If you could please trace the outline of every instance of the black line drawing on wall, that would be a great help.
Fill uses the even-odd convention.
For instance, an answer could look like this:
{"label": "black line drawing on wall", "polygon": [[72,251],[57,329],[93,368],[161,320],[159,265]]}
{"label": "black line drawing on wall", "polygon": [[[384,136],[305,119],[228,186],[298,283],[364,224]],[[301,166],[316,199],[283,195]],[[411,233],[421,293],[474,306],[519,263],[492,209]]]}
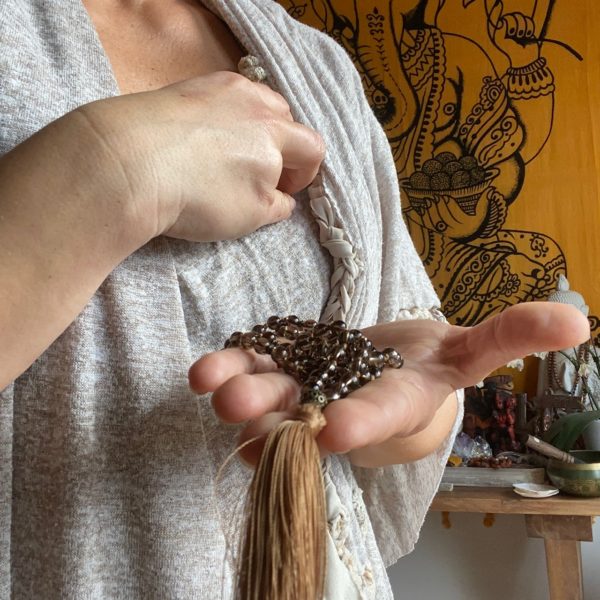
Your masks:
{"label": "black line drawing on wall", "polygon": [[452,7],[467,12],[470,5],[479,1],[484,6],[485,22],[481,23],[492,45],[506,57],[510,66],[499,73],[492,59],[482,45],[464,35],[442,31],[436,24],[447,0],[279,0],[291,15],[330,34],[347,50],[359,70],[369,102],[388,135],[406,201],[403,212],[413,240],[440,297],[445,314],[454,324],[473,325],[515,303],[544,299],[554,290],[559,273],[567,273],[566,257],[555,240],[541,232],[505,228],[508,211],[522,189],[528,164],[540,154],[553,130],[555,79],[543,51],[547,44],[557,44],[577,60],[584,60],[576,51],[559,40],[548,40],[547,33],[555,0],[527,0],[517,3],[524,12],[512,10],[508,0],[453,0]]}

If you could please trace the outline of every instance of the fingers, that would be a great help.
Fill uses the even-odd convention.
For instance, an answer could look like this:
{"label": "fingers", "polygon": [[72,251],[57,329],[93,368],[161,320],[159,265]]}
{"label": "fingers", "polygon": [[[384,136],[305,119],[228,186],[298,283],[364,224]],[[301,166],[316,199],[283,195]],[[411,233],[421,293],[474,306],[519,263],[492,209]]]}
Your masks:
{"label": "fingers", "polygon": [[185,98],[187,94],[198,95],[204,95],[215,84],[218,88],[223,87],[228,95],[235,95],[246,100],[256,109],[262,105],[267,107],[268,111],[289,121],[293,120],[288,103],[282,95],[274,91],[265,84],[252,82],[241,74],[229,71],[220,71],[209,74],[195,77],[169,85],[164,89],[171,89]]}
{"label": "fingers", "polygon": [[261,417],[266,413],[290,410],[297,403],[299,395],[299,386],[293,378],[277,371],[276,373],[254,374],[256,375],[243,374],[237,375],[229,379],[215,391],[212,397],[212,403],[215,411],[221,420],[227,423],[237,423]]}
{"label": "fingers", "polygon": [[277,124],[280,150],[282,158],[283,169],[278,187],[282,191],[288,194],[293,194],[307,187],[314,179],[325,154],[325,145],[323,139],[317,132],[310,128],[294,121],[287,101],[279,94],[262,84],[255,84],[263,102],[281,119]]}
{"label": "fingers", "polygon": [[[314,180],[325,154],[324,142],[321,136],[311,128],[294,121],[287,100],[264,84],[251,82],[242,76],[231,72],[220,72],[183,82],[170,88],[196,113],[202,112],[204,118],[211,126],[200,131],[208,134],[197,136],[201,146],[196,150],[202,155],[211,150],[205,140],[215,145],[212,158],[216,164],[208,180],[200,176],[202,194],[190,202],[192,217],[177,223],[177,227],[168,230],[169,235],[202,241],[237,238],[268,224],[288,218],[296,205],[292,195],[305,188]],[[216,182],[220,182],[219,191],[223,200],[223,206],[215,206],[212,195],[207,192],[214,189]],[[196,213],[202,217],[203,230],[196,235],[192,228]],[[233,202],[240,210],[230,210]],[[191,96],[195,102],[187,100]]]}
{"label": "fingers", "polygon": [[283,169],[278,187],[284,192],[291,194],[298,192],[312,183],[325,156],[325,145],[322,137],[315,131],[301,124],[287,122],[281,124],[281,151],[283,162]]}
{"label": "fingers", "polygon": [[247,99],[247,106],[252,108],[252,117],[262,122],[276,139],[274,140],[282,157],[283,172],[281,191],[292,194],[306,187],[314,178],[325,155],[325,146],[322,138],[315,130],[294,121],[288,103],[283,96],[263,84],[250,82],[241,75],[228,72],[219,72],[207,77],[198,77],[170,87],[177,92],[192,90],[196,93],[202,93],[206,88],[207,78],[219,82],[226,87],[230,94]]}
{"label": "fingers", "polygon": [[440,214],[440,209],[439,211],[440,204],[444,202],[439,195],[432,200],[428,201],[427,210],[424,215],[423,220],[430,229],[441,233],[445,231],[448,227],[447,223]]}
{"label": "fingers", "polygon": [[189,385],[195,392],[201,394],[214,391],[231,378],[239,374],[267,373],[277,370],[277,366],[268,355],[261,355],[238,348],[231,348],[207,354],[197,361],[190,367],[188,374]]}
{"label": "fingers", "polygon": [[296,203],[294,198],[290,194],[282,192],[276,188],[267,194],[263,195],[263,200],[267,201],[263,203],[266,208],[266,213],[261,221],[261,225],[263,224],[274,223],[285,219],[289,217],[294,208]]}
{"label": "fingers", "polygon": [[457,388],[473,385],[494,370],[514,360],[535,352],[552,351],[574,347],[589,339],[590,332],[588,320],[580,311],[569,305],[551,302],[536,302],[517,305],[507,309],[498,315],[472,328],[451,327],[443,345],[442,359],[455,366],[458,378],[452,384]]}
{"label": "fingers", "polygon": [[259,95],[261,99],[269,108],[273,113],[292,123],[293,119],[289,104],[282,95],[274,91],[266,85],[261,83],[252,83],[251,81],[250,85],[256,86],[255,90]]}
{"label": "fingers", "polygon": [[522,17],[525,19],[525,32],[524,37],[527,39],[531,39],[535,37],[536,24],[532,18],[525,16]]}

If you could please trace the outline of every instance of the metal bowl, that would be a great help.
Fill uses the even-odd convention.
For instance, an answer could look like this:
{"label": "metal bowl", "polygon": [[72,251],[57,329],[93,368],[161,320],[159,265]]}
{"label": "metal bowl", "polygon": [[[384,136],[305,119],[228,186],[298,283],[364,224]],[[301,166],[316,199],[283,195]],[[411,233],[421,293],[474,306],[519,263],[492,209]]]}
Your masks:
{"label": "metal bowl", "polygon": [[600,497],[600,451],[577,450],[569,453],[587,464],[566,463],[555,459],[549,459],[546,469],[548,476],[554,485],[560,489],[560,491],[568,494],[587,497]]}

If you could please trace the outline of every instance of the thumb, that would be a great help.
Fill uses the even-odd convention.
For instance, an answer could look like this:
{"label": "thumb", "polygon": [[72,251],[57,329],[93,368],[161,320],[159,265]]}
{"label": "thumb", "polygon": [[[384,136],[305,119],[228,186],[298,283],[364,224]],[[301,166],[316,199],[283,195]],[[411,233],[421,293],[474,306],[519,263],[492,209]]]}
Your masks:
{"label": "thumb", "polygon": [[278,222],[287,218],[290,216],[296,204],[294,197],[275,188],[269,195],[268,203],[266,201],[266,213],[264,216],[264,224],[268,224]]}
{"label": "thumb", "polygon": [[456,367],[459,379],[464,380],[455,382],[458,387],[465,387],[480,381],[492,371],[505,365],[511,361],[536,352],[555,351],[576,346],[588,340],[590,336],[589,321],[580,311],[569,305],[553,302],[529,302],[510,307],[501,313],[472,328],[453,328],[444,345],[444,352],[448,360]]}

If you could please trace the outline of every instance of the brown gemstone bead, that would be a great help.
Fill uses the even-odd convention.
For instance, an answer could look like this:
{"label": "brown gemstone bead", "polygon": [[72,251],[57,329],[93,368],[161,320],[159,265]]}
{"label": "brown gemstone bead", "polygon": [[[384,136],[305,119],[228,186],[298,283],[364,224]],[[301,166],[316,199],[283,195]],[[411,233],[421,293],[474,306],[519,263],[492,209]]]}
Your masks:
{"label": "brown gemstone bead", "polygon": [[382,351],[385,358],[385,364],[392,368],[399,368],[403,366],[404,360],[400,353],[393,348],[386,348]]}
{"label": "brown gemstone bead", "polygon": [[244,348],[249,349],[253,347],[255,343],[256,336],[251,333],[244,333],[241,337],[240,343]]}
{"label": "brown gemstone bead", "polygon": [[290,354],[287,347],[287,344],[281,345],[275,347],[272,352],[271,355],[274,361],[280,363],[278,362],[283,361],[288,358]]}
{"label": "brown gemstone bead", "polygon": [[385,362],[385,358],[383,354],[381,353],[376,353],[369,358],[369,365],[373,367],[380,368],[384,366]]}

